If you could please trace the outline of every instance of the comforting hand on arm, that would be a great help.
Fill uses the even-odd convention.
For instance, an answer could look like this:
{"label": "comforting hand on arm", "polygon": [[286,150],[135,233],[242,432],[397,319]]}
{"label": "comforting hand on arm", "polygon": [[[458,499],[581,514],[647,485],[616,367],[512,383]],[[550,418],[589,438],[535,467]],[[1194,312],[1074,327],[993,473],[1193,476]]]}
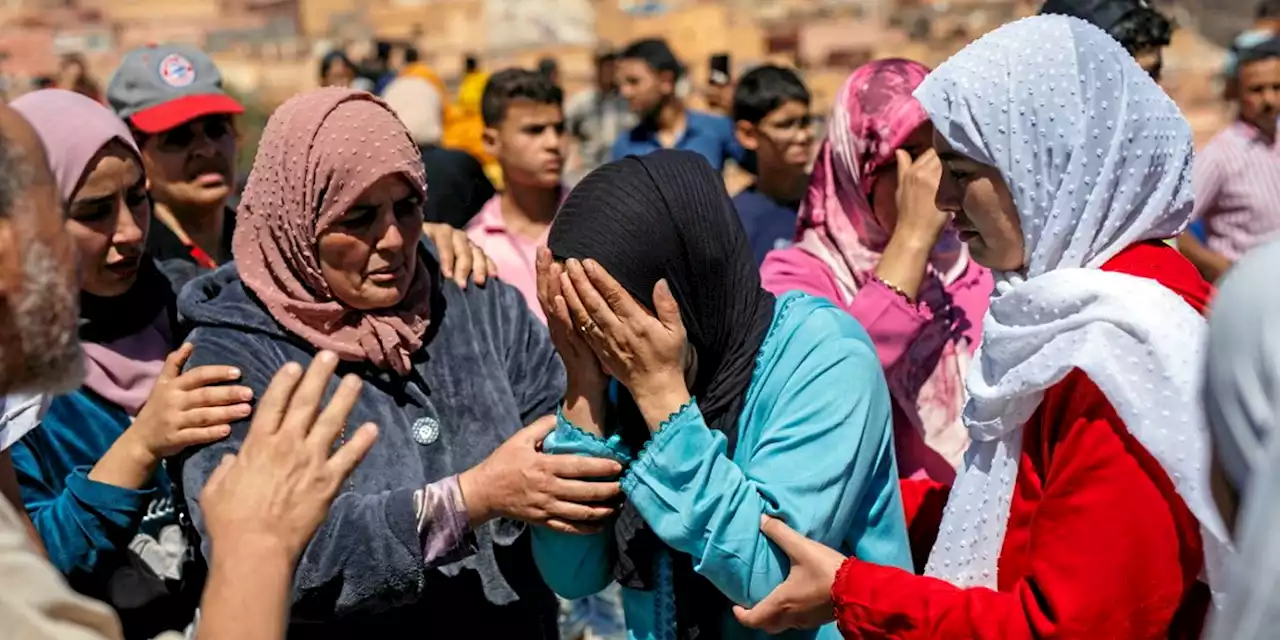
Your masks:
{"label": "comforting hand on arm", "polygon": [[[787,515],[804,531],[836,546],[844,543],[846,533],[854,532],[861,551],[888,564],[909,566],[904,540],[873,541],[875,534],[856,535],[858,525],[871,530],[891,521],[901,535],[901,509],[892,465],[887,395],[870,345],[835,331],[824,352],[807,353],[809,373],[793,375],[782,387],[780,400],[748,443],[748,452],[726,457],[724,437],[708,428],[696,404],[692,402],[683,376],[690,353],[678,307],[663,281],[655,287],[652,316],[596,263],[570,260],[561,279],[561,288],[577,326],[605,369],[629,389],[654,435],[623,477],[622,488],[648,524],[667,545],[694,558],[696,569],[736,603],[754,603],[783,580],[786,561],[758,531],[761,515]],[[609,555],[608,540],[577,542],[570,564],[599,574]],[[839,387],[814,383],[813,377],[837,376],[845,387],[866,390],[865,394],[842,394],[843,403],[804,394],[807,389]],[[594,444],[605,455],[625,460],[627,456],[612,439]],[[542,548],[569,547],[568,541],[551,541]],[[583,443],[583,453],[594,449]]]}
{"label": "comforting hand on arm", "polygon": [[437,248],[442,274],[445,278],[451,279],[461,288],[466,288],[470,281],[482,287],[489,278],[498,276],[496,266],[480,247],[471,242],[464,231],[443,223],[434,223],[428,222],[423,224],[423,232]]}
{"label": "comforting hand on arm", "polygon": [[124,432],[87,475],[90,480],[128,489],[139,489],[147,483],[162,459],[176,454],[188,447],[210,443],[226,437],[231,433],[230,423],[247,418],[251,411],[252,390],[244,386],[219,386],[240,378],[240,371],[232,367],[215,365],[198,367],[182,374],[182,368],[194,350],[190,344],[184,344],[167,358],[160,376],[146,403],[131,426]]}

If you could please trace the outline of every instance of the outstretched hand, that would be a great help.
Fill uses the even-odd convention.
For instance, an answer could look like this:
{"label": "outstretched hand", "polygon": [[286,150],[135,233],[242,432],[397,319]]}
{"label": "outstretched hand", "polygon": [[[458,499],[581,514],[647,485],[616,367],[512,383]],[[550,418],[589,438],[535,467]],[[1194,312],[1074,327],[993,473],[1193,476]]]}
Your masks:
{"label": "outstretched hand", "polygon": [[[259,402],[247,436],[237,454],[227,454],[208,479],[199,499],[215,550],[234,549],[241,545],[277,550],[292,560],[296,559],[326,516],[342,484],[374,444],[378,433],[375,424],[364,424],[348,438],[343,438],[348,418],[360,394],[361,380],[353,375],[345,376],[327,406],[322,406],[326,386],[336,370],[338,359],[332,352],[320,352],[305,373],[297,363],[286,364],[274,377]],[[335,440],[343,443],[334,451]]]}
{"label": "outstretched hand", "polygon": [[760,530],[790,558],[791,566],[787,578],[764,599],[751,608],[733,607],[734,615],[742,625],[774,634],[790,629],[812,629],[832,621],[834,617],[834,606],[830,595],[837,571],[846,559],[842,554],[820,543],[807,539],[779,519],[763,516]]}

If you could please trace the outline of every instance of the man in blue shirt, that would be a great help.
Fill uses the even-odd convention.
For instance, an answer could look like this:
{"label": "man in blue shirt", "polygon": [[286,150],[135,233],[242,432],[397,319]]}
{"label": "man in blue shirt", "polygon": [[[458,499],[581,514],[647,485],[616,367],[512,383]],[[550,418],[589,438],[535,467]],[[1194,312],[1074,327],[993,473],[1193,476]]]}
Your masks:
{"label": "man in blue shirt", "polygon": [[808,184],[808,167],[814,140],[810,107],[811,96],[799,76],[792,70],[775,66],[762,66],[744,75],[739,81],[734,94],[733,109],[737,138],[745,149],[754,156],[756,181],[733,199],[758,265],[769,251],[789,247],[795,235],[798,210]]}
{"label": "man in blue shirt", "polygon": [[660,39],[644,39],[631,44],[619,55],[618,72],[620,94],[628,101],[631,111],[639,118],[639,125],[624,133],[614,143],[612,156],[615,160],[630,155],[643,155],[659,149],[670,148],[692,151],[702,155],[718,171],[723,169],[726,159],[731,157],[742,165],[744,153],[734,134],[733,125],[729,119],[688,109],[676,92],[676,84],[684,70],[665,41]]}

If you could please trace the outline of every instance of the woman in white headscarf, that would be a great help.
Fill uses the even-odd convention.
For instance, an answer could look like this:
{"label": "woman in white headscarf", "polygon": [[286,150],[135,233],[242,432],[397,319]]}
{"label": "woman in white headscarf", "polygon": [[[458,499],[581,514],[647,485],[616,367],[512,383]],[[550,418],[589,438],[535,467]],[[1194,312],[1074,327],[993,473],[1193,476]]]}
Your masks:
{"label": "woman in white headscarf", "polygon": [[1280,297],[1268,295],[1280,270],[1280,242],[1272,242],[1244,256],[1228,273],[1212,307],[1203,400],[1215,451],[1214,492],[1226,522],[1233,526],[1239,552],[1226,570],[1225,607],[1215,615],[1208,638],[1212,640],[1260,640],[1276,637],[1280,622],[1280,529],[1280,438],[1273,437],[1280,421],[1280,326],[1275,322],[1280,313]]}
{"label": "woman in white headscarf", "polygon": [[1061,16],[1038,16],[1006,25],[969,45],[930,75],[915,93],[936,127],[934,145],[945,165],[936,204],[951,214],[975,261],[994,270],[996,285],[968,386],[964,418],[973,442],[950,498],[924,577],[841,555],[797,536],[779,521],[767,521],[763,527],[793,560],[789,579],[752,610],[735,610],[741,621],[773,630],[836,618],[847,637],[940,638],[1198,638],[1210,592],[1197,578],[1204,572],[1215,585],[1227,539],[1208,487],[1210,449],[1197,400],[1197,377],[1206,329],[1202,313],[1210,290],[1190,263],[1162,241],[1182,231],[1191,213],[1191,130],[1171,100],[1109,35],[1086,22]]}

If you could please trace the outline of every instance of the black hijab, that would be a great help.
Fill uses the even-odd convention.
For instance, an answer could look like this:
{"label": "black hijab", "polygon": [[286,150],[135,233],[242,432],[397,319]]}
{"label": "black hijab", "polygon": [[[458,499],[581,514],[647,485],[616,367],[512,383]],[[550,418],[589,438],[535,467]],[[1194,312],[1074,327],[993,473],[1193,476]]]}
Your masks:
{"label": "black hijab", "polygon": [[[602,166],[584,178],[569,195],[551,228],[548,245],[557,260],[593,258],[641,303],[652,311],[652,292],[657,281],[665,277],[680,308],[688,338],[698,357],[698,373],[691,389],[709,429],[721,432],[727,440],[727,456],[731,458],[736,448],[739,418],[761,345],[772,321],[775,297],[763,290],[750,246],[720,175],[699,154],[683,151],[660,151],[641,157],[633,156]],[[719,590],[693,571],[693,558],[665,546],[647,527],[633,507],[624,505],[615,525],[618,559],[614,574],[620,584],[631,588],[652,589],[656,554],[663,549],[672,556],[679,638],[711,638],[719,636],[728,604]],[[649,438],[649,430],[630,396],[624,393],[607,421],[619,429],[625,441],[638,453]]]}
{"label": "black hijab", "polygon": [[177,332],[175,295],[171,283],[162,273],[149,255],[142,255],[137,279],[126,293],[113,297],[99,297],[81,290],[80,297],[79,336],[82,341],[104,344],[139,332],[155,321],[160,312],[168,312],[171,330]]}

